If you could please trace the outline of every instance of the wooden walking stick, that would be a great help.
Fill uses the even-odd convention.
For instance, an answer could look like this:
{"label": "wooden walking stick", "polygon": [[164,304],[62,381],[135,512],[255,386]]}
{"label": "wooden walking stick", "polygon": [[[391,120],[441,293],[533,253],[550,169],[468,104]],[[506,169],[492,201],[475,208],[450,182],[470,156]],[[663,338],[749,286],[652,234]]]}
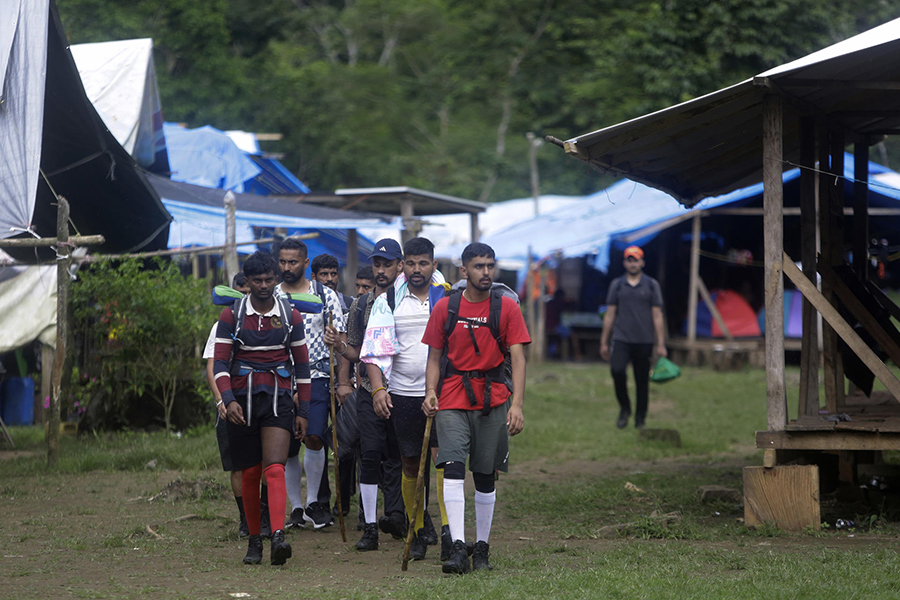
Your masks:
{"label": "wooden walking stick", "polygon": [[[334,348],[332,344],[329,351],[330,373],[330,396],[332,427],[332,435],[334,459],[335,496],[338,509],[338,519],[343,542],[346,543],[348,540],[346,532],[341,495],[340,482],[337,429],[336,414],[335,385],[334,387]],[[333,327],[333,314],[329,313],[329,327]]]}
{"label": "wooden walking stick", "polygon": [[[418,472],[416,486],[416,490],[413,514],[413,521],[409,524],[401,568],[402,571],[407,571],[412,541],[415,534],[415,520],[422,505],[424,498],[424,477],[427,460],[427,455],[430,445],[430,438],[433,420],[433,416],[428,416],[426,422],[423,443]],[[434,405],[434,395],[428,400],[433,408]]]}

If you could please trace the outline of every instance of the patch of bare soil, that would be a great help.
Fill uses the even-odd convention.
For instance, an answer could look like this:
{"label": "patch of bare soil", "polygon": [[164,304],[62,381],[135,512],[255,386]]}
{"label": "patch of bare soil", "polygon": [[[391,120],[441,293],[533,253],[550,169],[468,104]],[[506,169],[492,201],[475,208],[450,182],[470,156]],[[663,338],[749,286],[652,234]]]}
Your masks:
{"label": "patch of bare soil", "polygon": [[[236,537],[237,512],[233,501],[217,487],[179,479],[179,473],[91,473],[83,475],[51,475],[4,480],[0,487],[0,597],[21,598],[261,598],[284,597],[314,598],[358,590],[399,591],[409,579],[446,577],[440,571],[439,548],[430,546],[426,560],[411,563],[407,572],[400,571],[403,543],[382,534],[379,550],[361,554],[352,547],[359,538],[354,514],[347,521],[348,542],[343,542],[337,525],[320,530],[288,531],[287,539],[293,546],[293,556],[284,567],[270,567],[266,544],[263,566],[241,565],[247,542]],[[601,551],[627,543],[658,543],[630,540],[562,540],[560,535],[504,516],[502,493],[490,542],[495,563],[510,553],[563,546]],[[574,473],[602,477],[624,472],[697,468],[670,461],[644,463],[610,460],[547,465],[536,463],[521,466],[511,476],[558,482]],[[808,537],[748,539],[745,544],[684,542],[744,551],[795,549],[798,545],[839,548],[884,545],[884,537],[860,535],[855,538],[837,537],[819,539]],[[169,501],[148,501],[165,491]]]}

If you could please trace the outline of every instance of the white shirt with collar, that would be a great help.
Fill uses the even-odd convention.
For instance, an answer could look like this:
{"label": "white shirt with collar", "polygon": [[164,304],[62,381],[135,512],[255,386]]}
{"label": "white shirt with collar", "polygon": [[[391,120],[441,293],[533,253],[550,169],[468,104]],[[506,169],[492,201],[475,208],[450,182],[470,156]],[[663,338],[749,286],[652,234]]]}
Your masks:
{"label": "white shirt with collar", "polygon": [[394,312],[395,330],[398,342],[398,353],[393,356],[392,372],[389,385],[389,392],[407,396],[425,396],[425,375],[428,353],[428,348],[422,340],[430,315],[430,304],[427,299],[423,302],[410,292],[407,287],[407,293],[396,305]]}

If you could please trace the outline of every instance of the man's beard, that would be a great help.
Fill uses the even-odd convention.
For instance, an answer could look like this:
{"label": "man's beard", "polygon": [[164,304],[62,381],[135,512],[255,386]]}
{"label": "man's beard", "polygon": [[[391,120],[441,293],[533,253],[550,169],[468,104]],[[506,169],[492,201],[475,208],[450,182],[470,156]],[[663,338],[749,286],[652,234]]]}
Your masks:
{"label": "man's beard", "polygon": [[282,278],[284,282],[289,283],[294,283],[300,280],[301,276],[296,275],[290,271],[284,271],[282,274]]}

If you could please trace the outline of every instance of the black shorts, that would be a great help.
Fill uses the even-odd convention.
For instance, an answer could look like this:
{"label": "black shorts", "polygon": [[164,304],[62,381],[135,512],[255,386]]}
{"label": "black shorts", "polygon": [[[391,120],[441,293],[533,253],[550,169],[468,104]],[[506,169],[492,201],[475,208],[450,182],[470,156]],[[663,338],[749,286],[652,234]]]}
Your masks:
{"label": "black shorts", "polygon": [[217,417],[216,424],[216,435],[222,466],[224,471],[229,472],[233,471],[228,436],[226,421]]}
{"label": "black shorts", "polygon": [[358,418],[360,439],[360,450],[363,455],[369,452],[379,451],[383,456],[399,457],[399,453],[395,429],[390,420],[379,417],[374,411],[373,400],[371,394],[363,388],[359,388]]}
{"label": "black shorts", "polygon": [[[427,418],[421,408],[424,401],[424,396],[407,396],[391,393],[390,395],[393,406],[391,410],[391,421],[394,427],[401,456],[408,458],[417,458],[421,456],[422,447]],[[430,437],[429,447],[438,448],[436,428],[433,421]]]}
{"label": "black shorts", "polygon": [[[277,427],[288,430],[293,438],[295,409],[291,395],[286,393],[278,395],[277,406],[277,416],[272,395],[262,392],[254,394],[253,399],[252,413],[249,425],[236,425],[228,421],[227,426],[232,466],[232,470],[241,470],[252,467],[262,462],[262,446],[260,432],[261,427]],[[243,410],[245,420],[247,420],[246,396],[238,396],[236,400]]]}

